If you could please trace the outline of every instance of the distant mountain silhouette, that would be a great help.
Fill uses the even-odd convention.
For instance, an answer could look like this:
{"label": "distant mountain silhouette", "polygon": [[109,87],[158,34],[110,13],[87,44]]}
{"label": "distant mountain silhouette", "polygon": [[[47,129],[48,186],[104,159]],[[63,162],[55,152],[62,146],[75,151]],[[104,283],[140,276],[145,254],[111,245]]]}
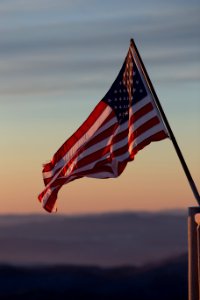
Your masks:
{"label": "distant mountain silhouette", "polygon": [[169,260],[161,264],[148,266],[139,268],[130,266],[111,268],[72,266],[30,267],[18,267],[2,265],[0,268],[0,300],[27,300],[31,299],[44,300],[53,300],[57,299],[62,300],[66,299],[71,300],[79,299],[82,300],[134,300],[187,300],[187,259],[186,254],[182,256]]}
{"label": "distant mountain silhouette", "polygon": [[158,262],[168,258],[180,255],[187,252],[187,219],[185,213],[177,211],[172,212],[149,213],[143,212],[111,213],[95,215],[77,216],[49,215],[50,214],[38,215],[14,215],[0,216],[0,263],[24,265],[43,264],[51,265],[60,264],[91,265],[97,265],[107,267],[126,265],[130,265],[141,266],[145,264]]}

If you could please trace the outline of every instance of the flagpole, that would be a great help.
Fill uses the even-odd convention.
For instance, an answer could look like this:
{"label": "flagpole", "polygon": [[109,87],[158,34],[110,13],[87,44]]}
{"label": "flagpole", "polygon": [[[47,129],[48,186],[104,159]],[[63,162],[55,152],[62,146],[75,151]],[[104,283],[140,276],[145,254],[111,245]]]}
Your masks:
{"label": "flagpole", "polygon": [[200,298],[200,253],[199,248],[200,250],[199,228],[200,224],[198,219],[194,218],[200,214],[200,207],[189,207],[188,210],[188,299],[191,300],[199,300]]}
{"label": "flagpole", "polygon": [[187,178],[195,198],[200,207],[200,196],[194,181],[187,165],[180,149],[174,135],[172,130],[167,119],[154,88],[152,83],[149,77],[146,69],[139,53],[135,43],[133,39],[132,40],[131,38],[130,43],[134,48],[136,54],[140,62],[144,76],[145,76],[150,88],[152,94],[154,98],[155,102],[164,122],[169,134],[174,147],[177,154],[181,163],[183,169]]}

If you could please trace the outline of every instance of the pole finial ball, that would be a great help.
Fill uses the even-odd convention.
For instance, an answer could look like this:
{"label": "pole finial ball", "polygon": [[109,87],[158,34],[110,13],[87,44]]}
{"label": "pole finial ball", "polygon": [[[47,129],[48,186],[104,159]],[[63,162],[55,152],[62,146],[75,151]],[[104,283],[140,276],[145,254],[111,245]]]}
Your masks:
{"label": "pole finial ball", "polygon": [[196,223],[199,225],[200,225],[200,213],[196,213],[198,214],[195,214],[194,218]]}

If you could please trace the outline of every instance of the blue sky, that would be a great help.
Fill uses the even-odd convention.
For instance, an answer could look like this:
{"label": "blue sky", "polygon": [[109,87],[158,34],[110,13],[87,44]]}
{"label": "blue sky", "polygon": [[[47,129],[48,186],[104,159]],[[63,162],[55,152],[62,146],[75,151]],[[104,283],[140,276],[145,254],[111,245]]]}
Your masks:
{"label": "blue sky", "polygon": [[[117,75],[126,54],[131,36],[135,40],[162,104],[198,185],[200,173],[198,166],[200,162],[199,154],[200,146],[199,135],[200,123],[199,119],[200,105],[199,99],[200,87],[200,1],[113,1],[90,1],[14,0],[0,1],[0,104],[2,156],[1,160],[2,170],[0,174],[4,186],[3,195],[7,200],[2,212],[17,210],[18,201],[22,197],[22,211],[39,211],[35,198],[42,188],[41,173],[41,164],[48,160],[69,135],[82,123],[97,103],[105,94]],[[177,171],[179,167],[171,148],[162,143],[156,146],[156,152],[164,152],[164,157]],[[153,160],[153,151],[146,155],[150,167]],[[134,202],[131,206],[130,202],[120,209],[135,209]],[[190,197],[189,187],[185,187],[178,197],[185,193]],[[180,186],[188,186],[182,174]],[[79,211],[78,205],[70,210],[74,212]],[[27,192],[22,196],[25,181]],[[15,193],[9,188],[12,181]],[[108,209],[99,205],[99,211]],[[152,197],[161,197],[153,192]],[[179,172],[175,173],[175,177],[179,178]],[[175,206],[183,206],[179,201]],[[111,183],[109,194],[113,188]],[[74,186],[80,186],[77,181]],[[67,205],[63,210],[68,211]],[[110,203],[109,211],[113,207]],[[9,175],[12,171],[12,180]],[[130,171],[134,177],[134,171]]]}

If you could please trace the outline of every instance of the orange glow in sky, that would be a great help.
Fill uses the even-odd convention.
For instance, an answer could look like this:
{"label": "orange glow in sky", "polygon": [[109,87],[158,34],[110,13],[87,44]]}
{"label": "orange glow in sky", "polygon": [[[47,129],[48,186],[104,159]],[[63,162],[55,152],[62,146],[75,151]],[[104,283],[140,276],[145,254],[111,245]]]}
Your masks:
{"label": "orange glow in sky", "polygon": [[[135,1],[125,0],[126,6],[117,1],[100,2],[87,7],[80,1],[58,1],[58,4],[45,7],[38,1],[30,3],[22,1],[16,5],[10,1],[0,4],[1,32],[0,71],[0,116],[1,154],[0,158],[1,198],[0,214],[11,213],[45,213],[36,197],[44,188],[42,177],[42,164],[48,161],[61,145],[82,123],[108,90],[119,72],[128,48],[130,37],[134,38],[156,91],[198,188],[200,189],[200,142],[199,138],[200,126],[199,116],[200,108],[199,98],[200,90],[200,65],[199,18],[197,4],[184,1],[180,8],[175,1],[167,1],[161,6],[159,1],[146,2],[145,6],[137,0],[137,11],[135,7]],[[167,209],[184,208],[197,205],[170,139],[150,144],[137,154],[134,161],[129,163],[125,170],[119,178],[102,180],[86,178],[77,180],[62,187],[58,195],[58,212],[72,214],[113,211],[142,210],[150,211]],[[112,9],[115,2],[115,13]]]}

